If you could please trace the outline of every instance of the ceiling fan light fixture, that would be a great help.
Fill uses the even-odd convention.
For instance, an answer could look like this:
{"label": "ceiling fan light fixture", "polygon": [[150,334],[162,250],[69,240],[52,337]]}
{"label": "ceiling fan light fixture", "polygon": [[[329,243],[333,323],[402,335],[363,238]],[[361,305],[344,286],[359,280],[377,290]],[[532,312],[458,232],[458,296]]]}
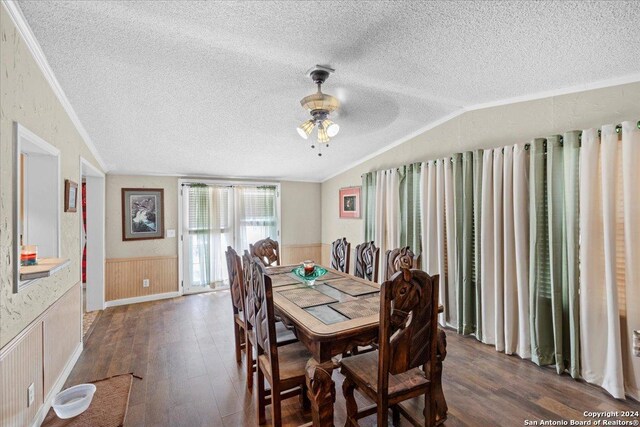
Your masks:
{"label": "ceiling fan light fixture", "polygon": [[324,144],[329,142],[329,137],[327,133],[327,131],[321,123],[318,127],[318,136],[317,140],[319,144]]}
{"label": "ceiling fan light fixture", "polygon": [[338,134],[340,128],[338,124],[330,120],[327,119],[322,122],[323,126],[326,130],[328,137],[332,138]]}
{"label": "ceiling fan light fixture", "polygon": [[304,139],[308,139],[309,136],[313,130],[315,126],[314,120],[310,119],[309,119],[297,127],[297,131],[300,136]]}
{"label": "ceiling fan light fixture", "polygon": [[[338,134],[340,128],[339,125],[328,119],[329,115],[337,110],[340,106],[339,100],[333,96],[323,93],[321,89],[322,85],[334,70],[326,66],[316,65],[307,74],[317,86],[317,92],[303,98],[300,102],[301,106],[310,113],[312,119],[306,121],[297,127],[297,131],[303,139],[307,139],[315,127],[317,127],[317,138],[318,150],[323,145],[329,146],[330,139]],[[310,148],[316,148],[313,142]],[[318,155],[322,155],[319,150]]]}

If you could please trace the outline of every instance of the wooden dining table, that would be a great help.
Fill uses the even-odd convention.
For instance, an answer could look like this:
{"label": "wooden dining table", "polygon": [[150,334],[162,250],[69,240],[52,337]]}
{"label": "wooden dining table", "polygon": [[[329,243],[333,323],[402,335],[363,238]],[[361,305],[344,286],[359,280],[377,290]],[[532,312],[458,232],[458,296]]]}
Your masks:
{"label": "wooden dining table", "polygon": [[[335,384],[332,378],[332,371],[340,365],[333,356],[341,355],[358,347],[367,346],[377,341],[379,327],[380,285],[327,267],[327,273],[316,280],[314,286],[309,286],[291,271],[298,265],[267,267],[267,274],[272,281],[274,307],[276,314],[285,325],[295,330],[296,337],[308,348],[312,355],[307,364],[306,371],[306,379],[309,398],[311,402],[314,426],[333,426],[333,404],[335,400]],[[439,356],[435,387],[437,420],[442,423],[446,418],[447,408],[441,384],[442,361],[446,354],[446,340],[443,332],[439,331]]]}

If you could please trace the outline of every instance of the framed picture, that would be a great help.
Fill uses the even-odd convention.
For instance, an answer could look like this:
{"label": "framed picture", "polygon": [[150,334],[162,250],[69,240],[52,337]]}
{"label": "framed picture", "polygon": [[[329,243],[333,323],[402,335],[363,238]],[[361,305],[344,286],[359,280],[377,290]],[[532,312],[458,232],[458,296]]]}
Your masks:
{"label": "framed picture", "polygon": [[136,240],[157,239],[164,238],[164,226],[163,189],[141,188],[122,188],[122,237],[123,241]]}
{"label": "framed picture", "polygon": [[67,179],[65,180],[64,201],[64,212],[77,212],[77,194],[78,184]]}
{"label": "framed picture", "polygon": [[361,201],[360,203],[361,189],[360,185],[355,187],[351,187],[341,188],[339,191],[339,212],[340,218],[361,218]]}

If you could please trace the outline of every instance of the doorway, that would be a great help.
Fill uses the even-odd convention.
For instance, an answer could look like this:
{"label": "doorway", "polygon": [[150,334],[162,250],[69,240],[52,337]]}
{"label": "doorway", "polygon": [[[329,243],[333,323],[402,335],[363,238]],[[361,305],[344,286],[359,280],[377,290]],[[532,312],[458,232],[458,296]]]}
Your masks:
{"label": "doorway", "polygon": [[82,308],[83,318],[83,337],[88,335],[95,320],[105,305],[105,280],[104,276],[105,254],[105,174],[84,159],[80,157],[80,181],[82,185],[81,198],[79,202],[81,243],[80,256],[82,261],[80,274],[83,288]]}

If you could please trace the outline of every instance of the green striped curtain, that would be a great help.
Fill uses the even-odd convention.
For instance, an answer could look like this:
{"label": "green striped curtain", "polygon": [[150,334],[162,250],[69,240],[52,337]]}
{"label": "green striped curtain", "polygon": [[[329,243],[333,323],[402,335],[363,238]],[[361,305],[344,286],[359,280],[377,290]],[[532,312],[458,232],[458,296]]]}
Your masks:
{"label": "green striped curtain", "polygon": [[363,209],[363,216],[364,236],[365,242],[373,241],[375,237],[375,199],[376,177],[376,172],[369,172],[362,175],[362,195],[363,201],[362,205]]}
{"label": "green striped curtain", "polygon": [[421,163],[416,163],[403,166],[398,169],[400,180],[400,247],[410,246],[416,255],[422,253],[421,242],[421,232],[420,209],[421,205],[420,182]]}
{"label": "green striped curtain", "polygon": [[547,186],[547,213],[548,223],[547,228],[549,232],[549,261],[551,300],[553,334],[554,356],[557,372],[562,373],[565,369],[565,351],[568,351],[568,326],[564,314],[568,313],[568,301],[567,286],[563,286],[566,282],[566,268],[564,268],[564,259],[566,252],[566,239],[564,227],[565,192],[564,187],[564,156],[562,146],[562,138],[558,136],[549,136],[547,140],[546,172]]}
{"label": "green striped curtain", "polygon": [[530,172],[530,314],[532,361],[540,365],[555,364],[557,373],[563,373],[567,368],[574,378],[579,377],[579,316],[578,249],[578,213],[579,131],[566,133],[564,138],[557,136],[534,140],[531,145]]}
{"label": "green striped curtain", "polygon": [[565,344],[568,339],[568,357],[565,350],[565,362],[572,377],[580,378],[580,357],[579,284],[579,178],[580,131],[573,131],[564,134],[564,186],[565,190],[563,222],[566,240],[566,251],[563,257],[563,268],[567,269],[564,275],[567,286],[567,294],[564,320],[564,324],[568,325],[569,337],[565,339]]}
{"label": "green striped curtain", "polygon": [[474,212],[474,188],[473,184],[474,170],[473,164],[474,156],[472,152],[453,155],[453,172],[456,218],[458,263],[457,267],[458,273],[457,293],[458,297],[457,305],[458,311],[458,332],[465,335],[477,332],[477,303],[474,270],[475,257]]}
{"label": "green striped curtain", "polygon": [[550,252],[552,239],[549,234],[555,235],[557,228],[550,227],[549,216],[549,203],[553,196],[553,192],[549,198],[548,179],[550,173],[547,169],[547,140],[539,138],[532,141],[530,148],[530,249],[530,307],[531,351],[532,361],[539,365],[548,365],[555,362],[554,317],[558,316],[552,305],[552,277]]}

